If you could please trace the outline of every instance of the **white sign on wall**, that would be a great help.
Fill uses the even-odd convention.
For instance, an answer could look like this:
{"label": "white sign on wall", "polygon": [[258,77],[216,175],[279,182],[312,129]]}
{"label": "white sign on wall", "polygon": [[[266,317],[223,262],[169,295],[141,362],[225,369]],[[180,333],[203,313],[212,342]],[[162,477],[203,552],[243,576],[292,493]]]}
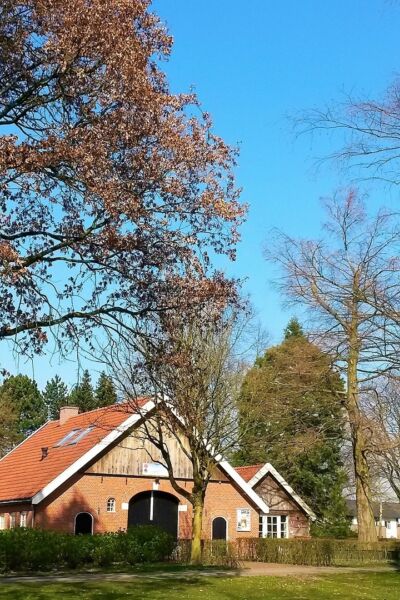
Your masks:
{"label": "white sign on wall", "polygon": [[187,512],[187,505],[185,504],[181,504],[179,505],[178,506],[178,511],[181,512]]}
{"label": "white sign on wall", "polygon": [[237,509],[237,531],[250,531],[251,529],[251,514],[250,509]]}
{"label": "white sign on wall", "polygon": [[121,506],[122,510],[129,510],[129,503],[125,502],[124,503],[123,501]]}
{"label": "white sign on wall", "polygon": [[168,477],[168,472],[167,468],[163,465],[159,463],[151,462],[147,463],[143,463],[142,466],[142,475],[152,476],[157,477]]}

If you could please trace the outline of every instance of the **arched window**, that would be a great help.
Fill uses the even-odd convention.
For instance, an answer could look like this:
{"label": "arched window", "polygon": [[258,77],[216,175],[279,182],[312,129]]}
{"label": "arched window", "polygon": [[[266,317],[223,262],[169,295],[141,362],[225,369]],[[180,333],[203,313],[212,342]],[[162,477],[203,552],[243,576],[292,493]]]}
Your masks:
{"label": "arched window", "polygon": [[116,503],[115,498],[111,498],[113,497],[107,499],[107,512],[115,512],[116,510]]}

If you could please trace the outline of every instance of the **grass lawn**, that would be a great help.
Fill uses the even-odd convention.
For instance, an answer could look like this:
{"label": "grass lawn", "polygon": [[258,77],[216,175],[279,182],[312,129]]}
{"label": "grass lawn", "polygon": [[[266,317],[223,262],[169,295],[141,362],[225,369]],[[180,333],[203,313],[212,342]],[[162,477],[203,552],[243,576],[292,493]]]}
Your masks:
{"label": "grass lawn", "polygon": [[169,579],[138,579],[129,583],[114,582],[68,583],[59,584],[45,583],[40,584],[24,583],[8,584],[0,583],[0,600],[50,600],[62,598],[62,600],[217,600],[350,600],[400,600],[400,573],[351,573],[345,574],[299,577],[236,577],[229,578],[193,577],[187,580]]}

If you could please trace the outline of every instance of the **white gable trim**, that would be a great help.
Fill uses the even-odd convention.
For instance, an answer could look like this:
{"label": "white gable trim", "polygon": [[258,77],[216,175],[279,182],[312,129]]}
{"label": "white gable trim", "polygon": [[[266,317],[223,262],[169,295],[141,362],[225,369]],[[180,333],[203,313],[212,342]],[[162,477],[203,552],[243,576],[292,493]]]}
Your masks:
{"label": "white gable trim", "polygon": [[268,474],[271,474],[285,490],[308,515],[313,521],[316,520],[316,515],[311,509],[296,493],[293,489],[286,481],[270,463],[266,463],[253,477],[247,484],[252,488],[254,488],[256,484]]}
{"label": "white gable trim", "polygon": [[[48,484],[41,490],[34,495],[32,499],[32,504],[37,505],[83,468],[97,456],[118,439],[121,435],[132,427],[149,413],[157,405],[152,399],[146,403],[137,413],[131,415],[121,424],[114,429],[97,444],[77,460]],[[216,457],[219,465],[225,472],[229,478],[233,480],[244,493],[259,509],[262,513],[266,514],[269,512],[269,508],[263,500],[226,460],[220,460]]]}
{"label": "white gable trim", "polygon": [[131,415],[124,421],[114,429],[97,444],[77,460],[41,490],[34,495],[32,499],[32,504],[38,504],[79,471],[98,455],[119,438],[121,434],[125,432],[133,426],[155,407],[154,401],[149,401],[136,413]]}
{"label": "white gable trim", "polygon": [[262,499],[252,488],[239,474],[226,460],[221,460],[218,464],[225,472],[229,477],[235,481],[235,482],[260,510],[262,513],[267,514],[269,513],[269,508],[267,505]]}

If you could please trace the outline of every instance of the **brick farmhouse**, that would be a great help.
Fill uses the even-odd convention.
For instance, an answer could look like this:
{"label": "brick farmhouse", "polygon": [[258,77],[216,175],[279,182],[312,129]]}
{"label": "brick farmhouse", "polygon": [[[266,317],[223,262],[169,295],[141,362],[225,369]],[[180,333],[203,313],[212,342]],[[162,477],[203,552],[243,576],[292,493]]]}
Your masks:
{"label": "brick farmhouse", "polygon": [[[62,408],[59,420],[47,422],[0,461],[0,528],[23,527],[37,527],[73,533],[96,533],[126,530],[129,526],[144,523],[154,523],[166,529],[179,538],[191,538],[191,505],[173,490],[159,452],[143,435],[143,423],[149,421],[156,408],[151,400],[143,399],[135,412],[127,405],[121,404],[80,414],[75,407]],[[310,523],[315,517],[312,511],[270,464],[234,468],[225,460],[221,460],[216,467],[208,487],[205,500],[203,535],[205,539],[234,539],[259,536],[280,537],[308,536]],[[191,463],[183,452],[177,439],[170,437],[167,443],[175,476],[183,486],[191,487]]]}

